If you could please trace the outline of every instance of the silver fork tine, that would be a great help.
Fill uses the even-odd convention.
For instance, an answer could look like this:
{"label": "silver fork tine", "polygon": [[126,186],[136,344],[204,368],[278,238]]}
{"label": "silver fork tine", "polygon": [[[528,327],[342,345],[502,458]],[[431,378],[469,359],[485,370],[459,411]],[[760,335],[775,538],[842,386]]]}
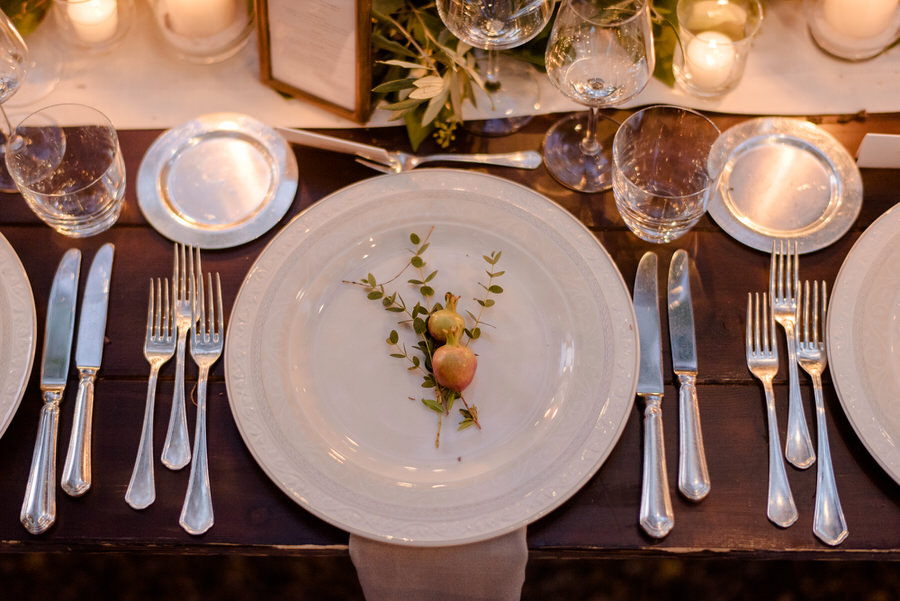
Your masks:
{"label": "silver fork tine", "polygon": [[126,502],[135,509],[144,509],[155,501],[155,482],[153,464],[153,418],[157,378],[160,367],[175,354],[177,334],[174,330],[175,326],[173,313],[174,309],[169,297],[169,281],[157,279],[156,286],[151,278],[148,305],[147,327],[145,335],[144,354],[151,366],[146,399],[141,437],[132,475],[125,496]]}

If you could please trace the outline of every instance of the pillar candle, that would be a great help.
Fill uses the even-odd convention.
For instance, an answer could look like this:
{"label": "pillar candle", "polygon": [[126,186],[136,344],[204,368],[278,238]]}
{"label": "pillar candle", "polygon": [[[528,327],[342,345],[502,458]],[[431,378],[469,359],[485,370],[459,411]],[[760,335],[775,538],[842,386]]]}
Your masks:
{"label": "pillar candle", "polygon": [[167,5],[168,9],[169,25],[174,32],[187,37],[208,37],[220,33],[228,28],[235,22],[237,14],[237,5],[236,0],[168,0]]}
{"label": "pillar candle", "polygon": [[74,31],[80,40],[87,43],[100,43],[108,41],[115,36],[118,24],[117,4],[115,0],[85,0],[76,2],[69,2],[67,8],[67,15]]}
{"label": "pillar candle", "polygon": [[823,11],[826,22],[838,33],[852,38],[868,38],[875,37],[884,32],[894,23],[893,16],[900,0],[824,0]]}
{"label": "pillar candle", "polygon": [[719,87],[727,81],[731,73],[736,57],[731,38],[718,32],[706,31],[698,34],[689,43],[686,52],[686,62],[692,83],[699,88],[714,89]]}

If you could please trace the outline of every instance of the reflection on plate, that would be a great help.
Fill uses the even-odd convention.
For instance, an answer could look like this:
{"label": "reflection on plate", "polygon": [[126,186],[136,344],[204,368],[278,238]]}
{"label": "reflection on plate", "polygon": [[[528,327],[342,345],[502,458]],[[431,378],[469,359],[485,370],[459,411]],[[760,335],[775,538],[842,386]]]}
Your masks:
{"label": "reflection on plate", "polygon": [[143,159],[138,173],[137,192],[139,207],[152,226],[169,239],[203,248],[227,248],[250,241],[266,232],[278,222],[293,202],[297,187],[298,171],[295,155],[279,133],[256,120],[244,115],[232,113],[217,113],[199,117],[163,134],[151,145]]}
{"label": "reflection on plate", "polygon": [[6,239],[0,234],[0,324],[0,407],[0,437],[5,432],[21,401],[31,372],[36,345],[36,314],[32,291],[27,275],[16,253]]}
{"label": "reflection on plate", "polygon": [[[269,477],[300,505],[338,527],[374,539],[421,546],[457,544],[490,538],[529,523],[563,503],[594,474],[616,444],[634,401],[638,355],[635,320],[629,293],[614,263],[595,237],[567,211],[530,189],[497,177],[455,170],[431,169],[369,179],[339,191],[308,208],[273,239],[249,272],[233,307],[225,348],[226,381],[232,412],[246,444]],[[439,273],[431,282],[440,298],[448,289],[461,297],[460,310],[471,309],[486,273],[482,255],[502,250],[503,292],[485,318],[491,324],[473,344],[480,365],[474,383],[465,390],[468,403],[477,405],[482,429],[456,430],[457,415],[444,419],[440,447],[435,446],[437,415],[421,406],[421,379],[395,358],[385,340],[390,329],[399,329],[410,346],[415,340],[379,302],[369,301],[361,288],[342,282],[373,275],[388,280],[409,260],[409,233],[425,234],[434,226],[425,260]],[[409,304],[417,295],[402,276],[396,285]]]}
{"label": "reflection on plate", "polygon": [[826,336],[830,369],[841,404],[857,434],[871,454],[896,482],[900,483],[900,363],[900,204],[883,215],[869,227],[857,241],[844,261],[835,283],[830,302]]}
{"label": "reflection on plate", "polygon": [[710,199],[708,210],[712,218],[732,237],[757,250],[771,252],[774,239],[797,239],[800,254],[818,250],[838,240],[851,226],[860,211],[862,200],[862,181],[857,165],[844,147],[828,133],[809,122],[787,118],[759,118],[745,121],[725,131],[713,146],[708,160],[710,172],[721,173],[717,187]]}

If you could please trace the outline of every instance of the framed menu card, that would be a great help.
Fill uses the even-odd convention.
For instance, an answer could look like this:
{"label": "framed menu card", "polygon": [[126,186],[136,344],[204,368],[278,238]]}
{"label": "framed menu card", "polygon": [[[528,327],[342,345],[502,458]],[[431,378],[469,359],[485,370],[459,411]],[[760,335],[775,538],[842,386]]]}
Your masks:
{"label": "framed menu card", "polygon": [[281,92],[310,101],[332,112],[361,123],[367,121],[370,111],[371,67],[371,0],[257,0],[261,79],[264,83]]}

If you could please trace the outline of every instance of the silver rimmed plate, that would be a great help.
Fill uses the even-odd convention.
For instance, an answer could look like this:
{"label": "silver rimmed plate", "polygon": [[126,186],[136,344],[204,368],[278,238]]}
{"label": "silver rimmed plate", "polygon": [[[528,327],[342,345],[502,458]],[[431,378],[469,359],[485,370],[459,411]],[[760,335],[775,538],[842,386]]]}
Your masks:
{"label": "silver rimmed plate", "polygon": [[270,127],[248,116],[235,113],[216,113],[199,117],[164,133],[149,148],[142,161],[137,178],[137,195],[139,207],[152,226],[169,239],[203,248],[227,248],[250,241],[266,232],[280,220],[293,202],[297,187],[298,169],[295,156],[283,137]]}
{"label": "silver rimmed plate", "polygon": [[897,392],[900,388],[900,205],[896,205],[869,226],[849,252],[840,270],[831,295],[826,335],[830,370],[842,407],[858,436],[871,454],[896,482],[900,483],[900,403]]}
{"label": "silver rimmed plate", "polygon": [[[464,171],[432,169],[371,178],[321,199],[281,230],[259,256],[240,289],[230,319],[225,348],[226,381],[232,413],[247,446],[267,475],[298,504],[333,525],[372,539],[419,546],[459,544],[490,538],[527,524],[562,504],[596,472],[616,444],[633,406],[638,358],[635,318],[628,290],[611,258],[590,231],[565,210],[537,192],[501,178]],[[482,429],[457,430],[457,412],[443,419],[440,447],[435,445],[438,415],[423,406],[422,376],[407,370],[408,364],[389,356],[388,333],[396,328],[409,349],[415,344],[415,336],[360,287],[345,282],[373,275],[387,281],[409,260],[409,233],[426,234],[433,227],[425,260],[437,274],[431,282],[441,299],[448,289],[461,297],[459,310],[472,310],[486,276],[483,254],[501,250],[502,293],[484,319],[491,324],[471,347],[478,355],[478,372],[465,393],[468,403],[477,405]],[[418,294],[408,283],[410,272],[391,284],[410,305]]]}
{"label": "silver rimmed plate", "polygon": [[858,216],[862,202],[862,182],[858,167],[844,147],[828,133],[810,122],[789,118],[754,118],[731,127],[722,134],[712,148],[708,161],[710,172],[720,174],[718,184],[710,199],[708,213],[732,237],[757,250],[771,252],[774,239],[797,239],[800,253],[811,252],[830,245],[846,233]]}
{"label": "silver rimmed plate", "polygon": [[0,339],[2,343],[0,347],[0,437],[4,433],[21,402],[32,368],[36,345],[36,313],[32,290],[26,273],[15,251],[6,239],[0,233]]}

